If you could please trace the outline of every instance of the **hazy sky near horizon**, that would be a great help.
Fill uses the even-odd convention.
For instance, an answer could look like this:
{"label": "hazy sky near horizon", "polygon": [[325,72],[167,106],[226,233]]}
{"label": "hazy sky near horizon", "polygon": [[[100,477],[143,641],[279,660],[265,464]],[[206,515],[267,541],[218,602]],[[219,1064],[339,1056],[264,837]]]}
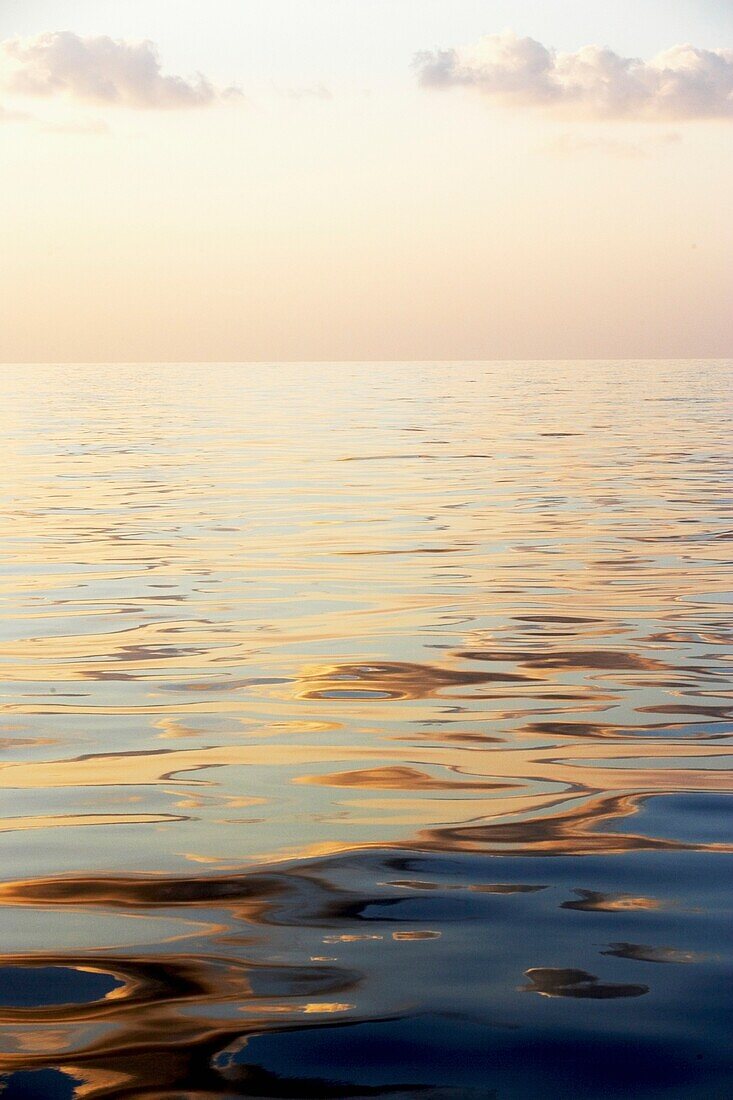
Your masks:
{"label": "hazy sky near horizon", "polygon": [[24,0],[0,2],[0,361],[146,361],[627,357],[733,356],[733,3],[700,0],[448,0]]}

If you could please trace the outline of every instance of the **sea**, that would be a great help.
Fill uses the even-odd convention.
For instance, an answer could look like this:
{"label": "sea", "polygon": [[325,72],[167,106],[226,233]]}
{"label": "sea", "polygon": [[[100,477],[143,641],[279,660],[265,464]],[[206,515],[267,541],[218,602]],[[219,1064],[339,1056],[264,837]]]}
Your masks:
{"label": "sea", "polygon": [[0,698],[0,1097],[179,1100],[217,1098],[553,1100],[726,1100],[733,1095],[733,744],[733,361],[601,361],[7,365],[2,370]]}

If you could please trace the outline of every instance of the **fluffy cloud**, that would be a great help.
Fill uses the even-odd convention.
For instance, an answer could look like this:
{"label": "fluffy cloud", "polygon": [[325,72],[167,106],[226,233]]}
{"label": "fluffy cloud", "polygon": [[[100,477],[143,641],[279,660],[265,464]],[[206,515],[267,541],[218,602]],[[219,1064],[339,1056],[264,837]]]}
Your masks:
{"label": "fluffy cloud", "polygon": [[523,106],[538,106],[595,117],[676,120],[711,118],[733,119],[733,50],[706,50],[687,45],[676,46],[647,61],[622,57],[608,49],[590,45],[574,53],[556,53],[535,40],[507,32],[482,38],[474,46],[420,53],[413,59],[421,85],[434,88],[469,87],[502,103]]}
{"label": "fluffy cloud", "polygon": [[50,32],[31,39],[8,39],[0,43],[0,53],[2,80],[6,89],[17,94],[47,97],[61,94],[86,102],[134,108],[174,109],[208,106],[222,99],[241,94],[235,89],[219,90],[200,74],[188,79],[175,75],[164,74],[154,44],[148,41],[130,42],[104,36],[82,37],[70,32]]}

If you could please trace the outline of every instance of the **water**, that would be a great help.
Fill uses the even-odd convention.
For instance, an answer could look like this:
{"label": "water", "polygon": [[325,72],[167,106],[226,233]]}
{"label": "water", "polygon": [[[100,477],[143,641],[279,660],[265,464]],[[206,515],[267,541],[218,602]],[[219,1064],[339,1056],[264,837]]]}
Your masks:
{"label": "water", "polygon": [[0,877],[0,1068],[5,1097],[553,1097],[723,1098],[733,1094],[731,1043],[731,592],[733,588],[731,362],[31,367],[6,368],[0,386],[4,428]]}

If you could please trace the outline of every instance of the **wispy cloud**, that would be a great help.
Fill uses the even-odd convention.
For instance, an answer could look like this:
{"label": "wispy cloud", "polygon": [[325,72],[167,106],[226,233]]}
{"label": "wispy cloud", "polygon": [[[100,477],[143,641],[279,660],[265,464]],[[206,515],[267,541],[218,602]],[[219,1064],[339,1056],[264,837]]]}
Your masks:
{"label": "wispy cloud", "polygon": [[25,122],[34,121],[34,116],[26,112],[8,109],[3,107],[0,103],[0,124],[6,123]]}
{"label": "wispy cloud", "polygon": [[556,137],[543,148],[546,153],[556,156],[565,157],[599,152],[621,159],[634,159],[647,158],[664,148],[681,142],[681,135],[676,132],[667,132],[636,141],[631,141],[584,135],[571,132],[564,132]]}
{"label": "wispy cloud", "polygon": [[687,45],[676,46],[647,61],[619,56],[610,49],[589,45],[574,53],[557,53],[535,40],[509,31],[484,37],[472,46],[417,54],[413,62],[422,86],[434,88],[468,87],[503,104],[550,109],[561,113],[587,117],[671,120],[677,121],[706,118],[733,119],[733,49],[706,50]]}
{"label": "wispy cloud", "polygon": [[333,95],[329,88],[322,83],[317,83],[312,85],[290,89],[286,92],[289,98],[300,101],[328,101],[333,99]]}
{"label": "wispy cloud", "polygon": [[47,123],[41,127],[44,133],[80,136],[103,136],[112,133],[109,126],[103,119],[83,119],[78,121]]}
{"label": "wispy cloud", "polygon": [[228,98],[242,96],[237,88],[219,89],[200,73],[190,78],[163,73],[155,45],[151,41],[132,42],[103,36],[83,37],[68,31],[46,33],[30,39],[11,38],[0,43],[0,72],[3,86],[12,93],[40,97],[65,96],[84,102],[140,109],[178,109],[209,106]]}

